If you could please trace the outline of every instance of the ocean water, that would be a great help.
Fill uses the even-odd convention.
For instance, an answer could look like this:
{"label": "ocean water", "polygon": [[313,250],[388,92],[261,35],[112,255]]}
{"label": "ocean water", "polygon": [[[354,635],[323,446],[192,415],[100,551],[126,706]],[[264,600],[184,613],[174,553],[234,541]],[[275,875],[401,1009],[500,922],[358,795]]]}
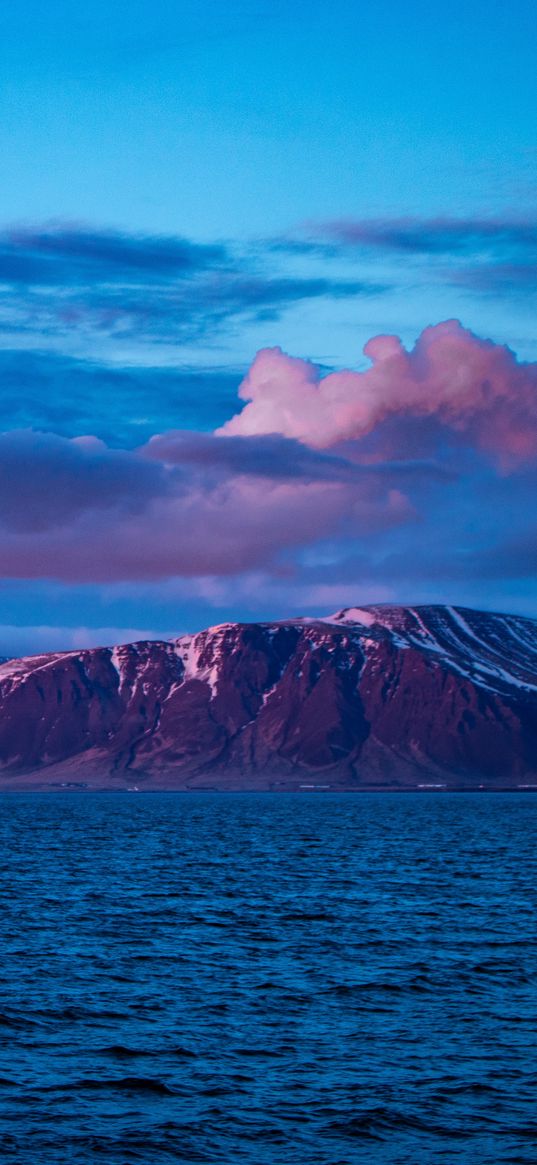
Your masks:
{"label": "ocean water", "polygon": [[537,797],[520,795],[410,794],[406,795],[104,794],[1,794],[0,799],[0,1156],[4,1165],[213,1163],[243,1165],[415,1165],[535,1164],[537,1160],[537,860],[536,853]]}

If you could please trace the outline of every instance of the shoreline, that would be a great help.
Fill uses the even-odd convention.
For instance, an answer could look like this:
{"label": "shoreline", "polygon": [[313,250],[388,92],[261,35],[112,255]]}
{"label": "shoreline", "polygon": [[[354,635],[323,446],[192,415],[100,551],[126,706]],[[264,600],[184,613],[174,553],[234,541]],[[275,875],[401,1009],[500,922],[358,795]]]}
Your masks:
{"label": "shoreline", "polygon": [[135,787],[93,786],[74,783],[60,786],[35,785],[0,787],[0,794],[21,794],[66,795],[81,794],[96,795],[161,794],[238,796],[236,795],[286,796],[381,795],[414,795],[485,794],[503,795],[508,794],[526,795],[537,794],[537,785],[503,786],[487,786],[477,785],[434,787],[411,786],[403,788],[394,786],[380,787],[376,786],[317,788],[256,788],[252,787],[236,788],[224,788],[213,786],[185,787],[154,786],[150,787]]}

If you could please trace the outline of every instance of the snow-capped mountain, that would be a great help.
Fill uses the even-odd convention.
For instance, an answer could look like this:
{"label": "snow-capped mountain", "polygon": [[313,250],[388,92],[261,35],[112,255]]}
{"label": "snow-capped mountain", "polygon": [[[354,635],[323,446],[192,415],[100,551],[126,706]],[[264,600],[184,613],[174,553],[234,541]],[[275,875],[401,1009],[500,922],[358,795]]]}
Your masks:
{"label": "snow-capped mountain", "polygon": [[381,605],[343,610],[331,616],[270,623],[225,624],[171,641],[146,641],[125,646],[29,657],[0,664],[0,787],[57,787],[68,783],[94,787],[211,788],[362,788],[471,787],[510,788],[537,786],[537,620],[445,606],[402,607]]}

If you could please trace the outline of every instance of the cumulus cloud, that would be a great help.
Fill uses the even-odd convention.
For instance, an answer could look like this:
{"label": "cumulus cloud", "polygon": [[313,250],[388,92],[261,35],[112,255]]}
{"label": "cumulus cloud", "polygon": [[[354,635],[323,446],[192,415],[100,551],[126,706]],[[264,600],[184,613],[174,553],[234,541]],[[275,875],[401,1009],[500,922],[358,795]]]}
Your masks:
{"label": "cumulus cloud", "polygon": [[287,356],[278,348],[259,351],[238,393],[247,403],[244,409],[221,428],[222,434],[258,435],[264,433],[279,433],[324,450],[345,441],[359,441],[389,418],[432,418],[447,432],[469,442],[507,468],[532,459],[537,453],[537,363],[519,363],[509,348],[478,337],[454,319],[425,329],[409,352],[395,335],[380,335],[370,340],[363,349],[372,366],[364,371],[338,371],[323,377],[319,369],[308,361]]}

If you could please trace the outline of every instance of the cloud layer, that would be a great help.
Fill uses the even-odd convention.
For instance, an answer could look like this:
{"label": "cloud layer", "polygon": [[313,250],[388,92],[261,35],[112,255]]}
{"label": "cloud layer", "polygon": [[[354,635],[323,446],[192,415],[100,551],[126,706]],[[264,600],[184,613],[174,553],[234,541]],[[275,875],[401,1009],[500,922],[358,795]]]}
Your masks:
{"label": "cloud layer", "polygon": [[57,224],[33,229],[29,227],[0,231],[0,283],[4,289],[4,303],[0,316],[0,331],[41,336],[90,331],[118,339],[196,341],[211,336],[232,320],[250,321],[275,319],[294,304],[321,299],[339,299],[381,294],[386,289],[381,281],[340,275],[333,270],[298,272],[287,263],[279,270],[266,262],[269,250],[260,244],[198,243],[185,238],[135,235],[123,232]]}
{"label": "cloud layer", "polygon": [[[213,574],[236,574],[253,567],[274,565],[284,551],[311,545],[324,537],[355,536],[402,523],[412,517],[412,508],[398,484],[405,476],[403,467],[359,467],[344,458],[330,457],[283,438],[221,438],[211,435],[171,433],[131,452],[111,449],[94,437],[68,439],[28,431],[3,434],[0,441],[0,571],[4,577],[49,578],[72,582],[156,579]],[[433,471],[418,465],[421,477]]]}
{"label": "cloud layer", "polygon": [[[11,580],[33,580],[32,586],[94,587],[105,605],[112,593],[145,593],[129,614],[130,627],[145,626],[148,595],[168,593],[218,609],[223,616],[283,614],[299,605],[334,608],[354,596],[358,603],[378,598],[450,597],[454,586],[464,601],[507,578],[528,587],[537,569],[533,545],[533,502],[537,480],[537,364],[519,362],[512,350],[477,336],[454,320],[426,328],[409,351],[394,335],[373,336],[364,348],[370,367],[324,374],[315,364],[274,349],[259,351],[239,390],[245,407],[215,432],[166,427],[128,449],[94,434],[69,436],[29,428],[0,432],[0,575],[5,590]],[[183,625],[167,604],[154,626]],[[99,611],[98,627],[116,625],[116,618]]]}
{"label": "cloud layer", "polygon": [[306,228],[302,235],[280,240],[279,247],[285,250],[336,257],[346,254],[388,260],[402,256],[412,263],[415,272],[421,268],[431,284],[445,283],[469,292],[486,293],[504,298],[517,297],[521,294],[534,294],[537,290],[537,218],[533,216],[518,217],[508,215],[459,217],[444,215],[429,218],[416,216],[340,220]]}
{"label": "cloud layer", "polygon": [[534,255],[537,248],[537,221],[533,218],[517,218],[513,216],[493,217],[457,217],[445,215],[432,218],[412,217],[346,220],[325,224],[320,233],[346,245],[361,245],[384,250],[415,254],[466,254],[478,251],[496,255],[522,250]]}
{"label": "cloud layer", "polygon": [[180,236],[154,236],[66,223],[0,230],[0,343],[26,349],[51,346],[65,354],[131,360],[133,353],[143,354],[143,364],[181,361],[181,348],[197,360],[205,346],[206,363],[216,364],[228,346],[234,365],[243,363],[259,343],[274,340],[301,346],[305,315],[316,303],[319,326],[313,325],[317,353],[329,365],[334,362],[334,327],[341,333],[337,315],[367,336],[376,317],[383,327],[395,309],[395,291],[413,314],[412,331],[423,316],[423,295],[438,302],[438,311],[445,311],[446,293],[455,312],[472,306],[473,326],[490,328],[496,300],[512,301],[513,311],[526,313],[529,300],[537,291],[537,219],[506,217],[418,217],[350,220],[310,226],[281,237],[200,242]]}

